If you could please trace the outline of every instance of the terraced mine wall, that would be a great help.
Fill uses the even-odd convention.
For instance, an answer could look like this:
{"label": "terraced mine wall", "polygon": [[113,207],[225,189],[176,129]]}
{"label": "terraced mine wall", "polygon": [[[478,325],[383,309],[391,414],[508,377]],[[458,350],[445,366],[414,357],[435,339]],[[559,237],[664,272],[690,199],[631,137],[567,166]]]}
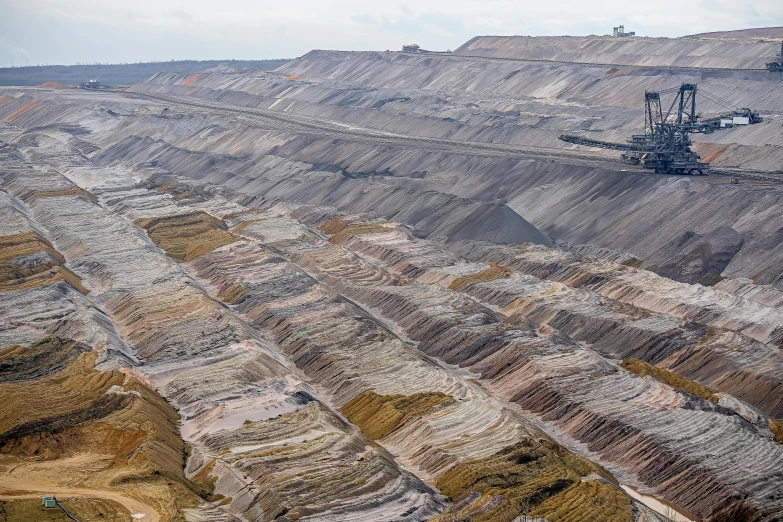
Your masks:
{"label": "terraced mine wall", "polygon": [[[757,205],[775,214],[780,195],[765,186],[749,188],[651,176],[611,164],[597,165],[562,160],[553,150],[565,146],[555,138],[564,130],[602,139],[621,141],[644,125],[640,106],[644,91],[693,81],[730,104],[757,107],[768,117],[763,124],[723,131],[697,138],[696,148],[717,167],[774,173],[783,163],[779,126],[775,119],[781,108],[774,78],[765,71],[617,67],[510,60],[475,60],[471,57],[411,56],[398,53],[347,53],[315,51],[278,70],[285,76],[246,76],[242,81],[225,76],[200,77],[186,87],[179,87],[188,77],[163,74],[136,88],[140,92],[181,95],[294,115],[310,115],[367,128],[420,136],[422,152],[406,151],[405,157],[391,156],[392,147],[372,147],[372,155],[363,155],[367,144],[337,142],[342,149],[337,155],[333,141],[323,141],[324,152],[308,138],[276,148],[273,152],[356,178],[372,177],[374,182],[438,192],[449,192],[464,198],[503,201],[550,236],[571,243],[594,243],[635,254],[649,267],[660,268],[665,275],[690,282],[714,280],[715,275],[745,276],[763,284],[774,284],[780,276],[779,258],[776,219],[750,210]],[[440,141],[504,143],[521,147],[507,151],[504,159],[473,158],[430,150]],[[772,256],[754,247],[763,243],[775,252]],[[705,100],[705,111],[723,109]],[[714,207],[735,209],[725,213],[713,213]],[[512,157],[530,152],[524,161]]]}
{"label": "terraced mine wall", "polygon": [[[718,276],[747,277],[760,284],[779,284],[781,272],[777,220],[780,196],[775,186],[729,186],[717,182],[627,172],[606,166],[530,155],[508,158],[505,150],[475,151],[461,145],[452,152],[433,150],[444,145],[405,141],[401,154],[392,139],[380,138],[369,143],[353,136],[329,137],[328,131],[288,127],[288,132],[265,130],[268,122],[258,126],[230,120],[216,126],[202,116],[165,114],[136,117],[103,113],[101,125],[113,126],[134,120],[116,134],[105,134],[97,145],[82,143],[82,147],[102,148],[95,160],[103,164],[132,161],[144,164],[154,161],[158,168],[209,182],[227,184],[242,192],[303,203],[324,204],[350,211],[375,210],[386,217],[406,222],[427,236],[505,242],[534,241],[548,243],[548,239],[531,228],[520,216],[529,219],[550,236],[573,243],[593,243],[631,252],[647,266],[661,270],[663,274],[688,282],[709,281]],[[31,127],[81,119],[78,100],[66,105],[50,102],[29,107],[31,97],[6,100],[0,107],[11,121]],[[163,140],[158,127],[169,129]],[[728,211],[716,214],[713,208],[722,208]]]}
{"label": "terraced mine wall", "polygon": [[[188,152],[164,142],[130,137],[95,157],[103,165],[148,157],[164,169],[210,183],[224,183],[242,192],[301,203],[332,205],[347,211],[374,210],[383,216],[410,224],[426,236],[444,236],[450,240],[479,239],[498,242],[549,241],[516,215],[524,216],[552,237],[575,244],[594,243],[634,253],[647,266],[686,282],[706,281],[709,276],[747,277],[759,284],[781,284],[783,244],[778,237],[781,194],[779,188],[732,186],[682,178],[666,178],[532,158],[516,160],[410,149],[399,155],[391,146],[372,146],[345,140],[292,137],[278,143],[265,159]],[[264,139],[280,140],[280,135],[259,134],[252,150]],[[503,187],[506,205],[496,203],[498,187]],[[714,212],[715,207],[725,209],[725,213]],[[282,168],[291,173],[281,177]],[[200,168],[209,161],[209,169]],[[459,197],[443,194],[444,190]]]}
{"label": "terraced mine wall", "polygon": [[[577,457],[567,466],[558,463],[565,451],[479,386],[421,356],[372,317],[305,274],[283,257],[332,244],[299,222],[281,213],[265,213],[216,197],[206,199],[175,184],[139,184],[129,172],[74,165],[43,137],[15,151],[49,163],[46,172],[19,168],[4,175],[2,187],[12,200],[18,222],[36,227],[67,253],[70,266],[85,278],[92,304],[103,309],[139,361],[132,363],[134,373],[153,384],[182,412],[182,435],[189,444],[186,476],[206,502],[188,512],[192,520],[231,520],[232,512],[250,519],[351,517],[362,520],[396,519],[426,520],[443,509],[443,499],[414,475],[399,468],[398,459],[431,481],[459,460],[482,459],[518,442],[534,448],[550,473],[525,489],[544,513],[558,508],[557,495],[579,496],[587,488],[611,488],[618,513],[628,513],[632,502],[613,486],[581,486],[580,478],[597,468]],[[436,440],[405,437],[394,457],[330,410],[369,388],[386,395],[418,389],[424,394],[459,398],[412,411],[401,425],[419,427],[430,410],[443,422],[429,427]],[[40,318],[31,323],[20,316],[35,310],[30,304],[23,306],[2,334],[9,339],[37,331],[56,328],[82,338],[97,325],[74,309],[48,322]],[[209,238],[226,226],[236,231],[224,247],[189,262],[174,247],[182,237]],[[496,520],[516,505],[488,492],[476,506],[470,499],[459,511],[482,513],[487,520]],[[17,198],[32,187],[49,186],[49,197],[33,199],[27,207]],[[35,301],[30,289],[8,293],[8,307],[17,299]],[[255,233],[276,245],[273,252],[254,240]],[[69,164],[67,176],[51,168],[60,162]],[[537,477],[537,467],[520,462],[520,468]],[[410,364],[403,381],[397,373],[398,364]],[[209,295],[222,296],[235,310],[226,308]],[[453,429],[465,417],[473,419],[462,430]],[[276,342],[270,346],[261,332],[268,332]],[[199,290],[205,283],[214,289],[214,295]],[[158,509],[143,512],[170,519]],[[87,493],[80,489],[64,491],[72,496]],[[108,492],[94,491],[93,496],[111,498]],[[170,254],[152,247],[153,240]],[[125,248],[114,253],[119,240]]]}
{"label": "terraced mine wall", "polygon": [[[780,295],[736,286],[746,297],[674,282],[637,268],[542,247],[487,249],[486,243],[459,243],[469,261],[430,241],[416,238],[401,224],[341,214],[333,208],[275,205],[217,185],[166,176],[151,166],[96,166],[78,152],[82,144],[60,130],[41,129],[7,142],[3,180],[5,222],[33,229],[60,254],[88,292],[68,291],[69,281],[2,293],[5,345],[55,331],[92,342],[102,365],[122,364],[153,386],[179,410],[188,457],[184,475],[203,502],[187,511],[193,520],[230,520],[232,513],[253,520],[354,518],[362,521],[393,517],[421,521],[440,513],[498,521],[520,509],[547,519],[565,510],[573,520],[628,520],[633,509],[653,521],[656,514],[625,496],[613,480],[647,489],[696,517],[714,520],[771,520],[779,511],[781,445],[773,441],[771,418],[779,418],[779,391],[769,390],[768,399],[721,384],[733,365],[750,378],[771,379],[780,373],[779,349],[773,346],[781,311],[771,305]],[[719,396],[717,404],[665,383],[623,370],[619,358],[638,357],[711,386]],[[684,371],[693,350],[717,362]],[[704,292],[735,306],[706,311]],[[48,360],[54,372],[71,360],[54,354]],[[208,248],[201,251],[181,250],[187,238]],[[550,439],[542,430],[583,454],[578,457]],[[47,169],[25,168],[30,157]],[[504,477],[501,491],[489,477]],[[47,195],[29,199],[32,187]],[[633,354],[621,350],[634,340]],[[29,374],[17,363],[16,375]]]}
{"label": "terraced mine wall", "polygon": [[[773,121],[783,108],[775,93],[780,80],[766,71],[738,70],[727,63],[724,71],[695,67],[681,70],[662,67],[610,66],[520,60],[496,60],[465,56],[413,56],[397,53],[349,53],[314,51],[278,69],[283,73],[302,77],[300,88],[285,94],[296,103],[283,105],[289,112],[306,105],[310,113],[372,127],[373,123],[393,131],[406,132],[402,115],[409,112],[418,125],[412,128],[417,135],[551,148],[570,147],[557,139],[560,134],[581,134],[594,139],[621,142],[644,129],[644,92],[676,87],[683,83],[696,83],[706,95],[699,100],[699,110],[706,114],[726,112],[726,107],[751,107],[767,115],[769,119],[764,124],[726,130],[693,138],[705,157],[717,167],[738,167],[763,171],[780,171],[780,126]],[[722,104],[706,99],[707,93]]]}
{"label": "terraced mine wall", "polygon": [[[48,478],[33,488],[18,481],[10,471],[0,494],[17,512],[30,490],[45,489],[63,500],[93,498],[99,504],[82,504],[87,513],[96,513],[102,502],[120,502],[129,514],[141,514],[152,520],[236,521],[233,512],[254,520],[273,520],[288,512],[342,518],[342,513],[358,513],[359,519],[394,518],[424,520],[442,510],[442,502],[432,489],[410,473],[402,471],[387,451],[372,443],[316,397],[318,393],[264,339],[264,335],[206,293],[174,260],[156,246],[135,222],[148,226],[157,242],[173,239],[164,228],[176,225],[183,235],[211,237],[220,230],[218,217],[208,219],[189,205],[207,202],[191,195],[176,201],[167,192],[143,188],[140,194],[132,177],[109,179],[77,157],[61,156],[62,149],[35,146],[18,156],[13,152],[2,158],[7,166],[31,154],[51,167],[44,172],[21,168],[2,171],[2,188],[8,203],[3,207],[17,227],[27,226],[38,230],[66,253],[67,264],[86,278],[89,294],[73,291],[67,282],[59,281],[37,288],[13,289],[0,295],[2,343],[10,358],[20,352],[35,361],[41,359],[18,344],[21,340],[54,332],[92,343],[88,356],[104,367],[124,367],[139,380],[155,387],[182,414],[181,435],[187,442],[187,467],[178,469],[192,499],[167,512],[159,503],[165,498],[159,491],[156,503],[106,487],[97,475],[50,474],[57,462],[37,465]],[[31,199],[29,207],[18,197],[33,187],[51,187],[48,197]],[[140,473],[129,483],[140,492],[159,475],[152,473],[152,479]],[[52,167],[70,165],[81,185],[77,185]],[[156,426],[155,419],[140,411],[135,421],[145,429]],[[31,373],[11,359],[9,373],[24,376]],[[37,364],[49,364],[54,372],[63,364],[54,354]],[[77,443],[91,458],[104,459],[102,451]],[[94,467],[87,458],[66,460],[63,465]],[[229,215],[244,208],[218,199]],[[98,201],[104,183],[113,189]],[[176,220],[183,215],[196,215],[184,224]],[[72,407],[66,396],[55,404]],[[83,185],[90,197],[72,189]],[[59,395],[45,392],[44,401]],[[72,422],[85,422],[77,416],[70,416]],[[182,459],[182,440],[176,456]],[[172,477],[160,472],[164,483]],[[113,192],[121,186],[131,192]]]}
{"label": "terraced mine wall", "polygon": [[[294,94],[328,82],[342,90],[341,114],[384,93],[345,82],[291,78],[283,70],[273,74],[160,75],[124,94],[10,89],[0,92],[0,373],[11,394],[25,382],[66,388],[64,408],[75,408],[76,389],[112,407],[93,409],[114,419],[131,410],[133,422],[121,427],[158,436],[119,456],[62,455],[61,466],[100,466],[132,483],[168,487],[157,500],[109,491],[102,479],[62,473],[36,483],[93,513],[97,509],[194,522],[461,519],[504,522],[523,514],[547,520],[662,522],[663,516],[623,493],[623,485],[668,502],[691,520],[769,522],[783,517],[783,446],[779,443],[783,408],[783,294],[780,282],[779,245],[774,227],[780,189],[775,184],[731,185],[712,179],[667,178],[632,172],[567,151],[402,133],[392,114],[410,102],[396,98],[366,113],[390,118],[388,130],[298,111]],[[50,431],[55,440],[71,427],[54,415],[8,424],[9,441]],[[0,509],[28,510],[9,460]],[[449,126],[448,93],[409,89],[414,105],[428,97]],[[572,246],[561,239],[598,238],[593,245]],[[49,468],[28,455],[23,470]],[[101,420],[73,415],[82,430]],[[173,468],[154,468],[158,449]],[[411,108],[404,113],[412,128],[422,122]],[[40,340],[57,338],[59,348],[41,348]],[[75,385],[63,377],[71,370],[80,376]],[[488,113],[476,102],[477,123]]]}
{"label": "terraced mine wall", "polygon": [[[314,116],[392,132],[453,140],[514,144],[556,149],[570,147],[557,139],[563,132],[581,134],[597,139],[623,141],[632,134],[642,132],[644,91],[677,87],[682,82],[698,83],[702,89],[729,106],[750,107],[772,116],[780,112],[780,99],[773,94],[777,78],[765,71],[707,70],[697,68],[681,71],[659,68],[591,66],[545,62],[481,60],[477,58],[449,56],[426,57],[396,53],[352,53],[314,51],[278,69],[283,76],[268,74],[241,81],[229,77],[162,74],[150,79],[143,91],[196,96],[247,106]],[[772,122],[731,129],[704,136],[693,136],[716,166],[748,168],[763,171],[779,171],[779,150],[779,132]],[[698,104],[704,114],[726,112],[726,107],[704,98]]]}

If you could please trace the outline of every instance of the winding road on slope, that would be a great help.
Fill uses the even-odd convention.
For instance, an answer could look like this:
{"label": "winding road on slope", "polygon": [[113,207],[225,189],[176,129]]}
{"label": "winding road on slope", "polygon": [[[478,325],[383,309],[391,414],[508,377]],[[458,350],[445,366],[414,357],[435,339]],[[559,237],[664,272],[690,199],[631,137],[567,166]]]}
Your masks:
{"label": "winding road on slope", "polygon": [[[484,56],[477,54],[459,54],[443,52],[424,52],[413,55],[432,58],[457,60],[462,59],[468,59],[472,61],[499,62],[544,63],[573,65],[597,68],[615,67],[620,68],[636,68],[644,70],[674,70],[679,72],[700,71],[757,71],[765,74],[769,72],[764,68],[735,68],[672,66],[650,65],[637,65],[613,63],[585,62],[536,58],[519,58],[488,56]],[[377,51],[329,51],[340,53],[370,53],[377,54]],[[394,51],[393,54],[413,54]]]}
{"label": "winding road on slope", "polygon": [[160,513],[152,506],[137,499],[128,496],[118,491],[85,487],[71,487],[60,483],[53,477],[67,478],[74,475],[67,470],[75,468],[82,470],[105,465],[104,460],[94,455],[82,454],[71,457],[57,460],[55,465],[60,467],[60,473],[52,473],[52,461],[33,462],[11,465],[6,472],[0,474],[0,500],[8,501],[38,499],[43,495],[55,495],[64,500],[71,498],[98,498],[113,501],[121,505],[132,515],[145,515],[142,517],[133,517],[148,522],[160,522],[161,518]]}

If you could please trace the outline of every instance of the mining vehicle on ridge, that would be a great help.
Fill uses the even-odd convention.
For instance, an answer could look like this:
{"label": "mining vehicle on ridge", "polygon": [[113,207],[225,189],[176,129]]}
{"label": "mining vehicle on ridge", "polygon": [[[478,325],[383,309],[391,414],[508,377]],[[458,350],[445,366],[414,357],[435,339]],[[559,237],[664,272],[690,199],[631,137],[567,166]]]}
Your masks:
{"label": "mining vehicle on ridge", "polygon": [[[680,87],[656,92],[645,92],[645,133],[631,136],[625,143],[606,142],[575,135],[561,135],[558,139],[573,144],[622,151],[621,158],[625,162],[651,169],[660,174],[675,174],[704,175],[710,164],[700,161],[700,155],[691,149],[690,133],[709,133],[728,127],[761,123],[763,119],[758,112],[747,108],[736,109],[712,118],[701,119],[696,112],[697,85],[685,83]],[[676,95],[665,115],[661,103],[661,94],[668,94],[676,92]],[[702,96],[726,108],[726,104],[701,91]]]}
{"label": "mining vehicle on ridge", "polygon": [[411,44],[407,45],[402,45],[402,53],[417,54],[422,54],[430,52],[424,49],[423,49],[417,44]]}
{"label": "mining vehicle on ridge", "polygon": [[776,56],[775,60],[766,64],[768,71],[773,72],[783,72],[783,41],[781,44],[781,51]]}
{"label": "mining vehicle on ridge", "polygon": [[107,89],[108,86],[101,84],[100,80],[95,79],[88,80],[90,81],[80,83],[80,89],[90,89],[94,90],[103,89]]}
{"label": "mining vehicle on ridge", "polygon": [[613,28],[613,37],[628,37],[635,36],[636,32],[625,32],[625,30],[624,25],[620,25],[618,26]]}

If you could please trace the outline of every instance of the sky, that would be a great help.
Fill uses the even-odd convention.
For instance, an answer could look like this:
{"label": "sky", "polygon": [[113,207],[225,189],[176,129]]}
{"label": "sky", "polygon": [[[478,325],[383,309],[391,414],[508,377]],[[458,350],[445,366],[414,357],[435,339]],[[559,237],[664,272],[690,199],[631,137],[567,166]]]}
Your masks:
{"label": "sky", "polygon": [[673,37],[696,33],[758,27],[783,26],[783,0],[661,0],[650,2],[619,0],[427,0],[406,1],[338,0],[0,0],[0,66],[91,63],[117,63],[179,59],[255,59],[294,58],[314,49],[365,50],[398,50],[403,44],[416,43],[429,50],[453,50],[476,35],[582,35],[611,33],[612,27],[621,24],[638,35]]}

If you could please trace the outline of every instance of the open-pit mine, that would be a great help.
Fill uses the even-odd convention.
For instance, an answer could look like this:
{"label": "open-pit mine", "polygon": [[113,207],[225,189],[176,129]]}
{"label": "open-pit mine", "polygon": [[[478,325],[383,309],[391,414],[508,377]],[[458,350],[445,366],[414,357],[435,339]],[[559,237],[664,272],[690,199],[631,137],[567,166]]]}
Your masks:
{"label": "open-pit mine", "polygon": [[[162,522],[421,521],[522,522],[771,522],[783,520],[783,74],[764,67],[780,48],[783,28],[761,34],[740,31],[671,39],[630,37],[477,37],[451,53],[313,51],[272,71],[160,73],[125,90],[0,87],[0,521],[60,520]],[[644,93],[680,87],[684,83],[712,94],[697,107],[705,119],[737,106],[757,111],[763,121],[690,136],[692,148],[710,168],[705,177],[664,174],[620,161],[617,152],[564,142],[562,133],[618,143],[645,130]],[[43,496],[57,496],[54,509],[41,505]]]}

